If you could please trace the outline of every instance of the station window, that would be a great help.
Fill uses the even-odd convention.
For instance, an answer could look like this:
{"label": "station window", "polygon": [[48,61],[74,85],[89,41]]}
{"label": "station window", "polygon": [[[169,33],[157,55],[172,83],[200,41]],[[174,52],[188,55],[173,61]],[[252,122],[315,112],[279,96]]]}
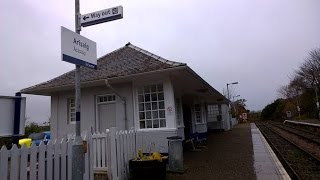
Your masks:
{"label": "station window", "polygon": [[196,123],[202,123],[201,107],[201,104],[195,104],[194,106],[195,120]]}
{"label": "station window", "polygon": [[216,105],[208,105],[207,108],[208,111],[207,112],[208,121],[217,121],[217,116],[220,115],[219,105],[215,104]]}
{"label": "station window", "polygon": [[76,119],[76,114],[75,103],[75,99],[73,98],[69,98],[67,99],[68,109],[68,122],[71,124],[75,123]]}
{"label": "station window", "polygon": [[165,106],[164,96],[163,85],[161,84],[155,84],[151,85],[145,86],[138,88],[138,103],[139,121],[139,125],[140,129],[151,128],[162,128],[166,127]]}

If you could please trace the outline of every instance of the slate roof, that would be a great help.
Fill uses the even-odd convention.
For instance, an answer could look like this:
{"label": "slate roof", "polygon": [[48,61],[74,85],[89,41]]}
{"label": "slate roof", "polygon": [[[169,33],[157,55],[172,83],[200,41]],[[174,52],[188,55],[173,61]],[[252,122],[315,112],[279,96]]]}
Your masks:
{"label": "slate roof", "polygon": [[[123,47],[118,49],[98,59],[97,64],[97,70],[90,69],[85,67],[80,67],[81,75],[81,82],[88,82],[98,80],[103,80],[109,78],[119,77],[124,76],[128,76],[136,74],[161,70],[182,66],[186,66],[186,64],[172,61],[163,58],[159,56],[153,54],[129,43],[128,43]],[[75,70],[72,70],[62,75],[50,80],[24,89],[20,91],[23,93],[28,93],[39,90],[44,89],[48,89],[68,85],[74,84]]]}

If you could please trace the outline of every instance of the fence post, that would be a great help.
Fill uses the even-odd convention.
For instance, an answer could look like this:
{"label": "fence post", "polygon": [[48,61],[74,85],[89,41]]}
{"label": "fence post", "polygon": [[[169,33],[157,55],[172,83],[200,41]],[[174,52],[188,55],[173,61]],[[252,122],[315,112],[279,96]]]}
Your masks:
{"label": "fence post", "polygon": [[73,140],[71,136],[69,139],[68,137],[67,146],[67,178],[68,180],[72,180],[72,148]]}
{"label": "fence post", "polygon": [[90,171],[89,178],[90,180],[94,180],[93,165],[94,154],[93,153],[93,146],[92,133],[88,133],[89,138],[88,139],[88,148],[89,164],[89,173]]}
{"label": "fence post", "polygon": [[8,156],[9,152],[6,147],[7,146],[2,146],[1,150],[0,151],[0,177],[5,177],[9,176],[7,175],[8,169]]}
{"label": "fence post", "polygon": [[111,127],[110,130],[110,152],[111,168],[110,168],[111,170],[112,171],[107,173],[111,173],[111,179],[114,180],[119,179],[118,172],[117,166],[118,168],[117,161],[117,140],[116,136],[117,128],[115,127]]}
{"label": "fence post", "polygon": [[29,170],[30,179],[36,179],[37,173],[37,166],[36,168],[37,162],[37,158],[38,148],[36,144],[34,143],[32,143],[30,150],[30,162],[29,166],[30,172]]}
{"label": "fence post", "polygon": [[39,157],[38,164],[39,168],[38,179],[45,179],[45,172],[46,160],[45,161],[46,156],[45,158],[46,153],[47,149],[46,151],[46,146],[43,141],[42,141],[39,146]]}
{"label": "fence post", "polygon": [[61,156],[60,154],[61,162],[61,180],[67,180],[67,143],[65,139],[62,139],[60,142],[60,146],[61,150],[60,148],[61,152],[60,150]]}
{"label": "fence post", "polygon": [[[11,151],[11,159],[10,163],[11,161],[10,170],[10,180],[18,180],[19,178],[19,173],[17,172],[21,171],[19,169],[20,151],[17,146],[18,145],[14,144],[10,151]],[[0,168],[1,170],[1,166]]]}
{"label": "fence post", "polygon": [[24,144],[20,150],[21,155],[20,160],[20,179],[24,179],[26,180],[28,176],[27,175],[28,160],[28,156],[30,152],[29,148],[27,148]]}

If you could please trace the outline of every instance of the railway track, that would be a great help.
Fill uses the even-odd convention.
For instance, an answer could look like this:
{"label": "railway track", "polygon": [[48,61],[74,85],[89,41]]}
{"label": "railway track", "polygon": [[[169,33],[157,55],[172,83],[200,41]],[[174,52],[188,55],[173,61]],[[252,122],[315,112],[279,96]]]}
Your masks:
{"label": "railway track", "polygon": [[278,123],[274,123],[269,122],[267,125],[271,128],[276,131],[282,136],[285,138],[298,146],[314,156],[320,161],[320,137],[311,133],[303,131],[298,130],[294,128],[288,127],[282,124]]}
{"label": "railway track", "polygon": [[288,173],[292,179],[320,179],[320,161],[318,158],[287,138],[282,136],[285,136],[274,128],[273,129],[271,124],[265,123],[256,123],[256,124],[271,146],[286,169]]}
{"label": "railway track", "polygon": [[286,131],[296,135],[307,140],[320,145],[320,136],[317,135],[311,132],[305,130],[299,129],[293,127],[285,126],[285,125],[281,123],[276,123],[274,122],[270,123],[269,121],[269,125],[270,124],[277,127],[282,129]]}

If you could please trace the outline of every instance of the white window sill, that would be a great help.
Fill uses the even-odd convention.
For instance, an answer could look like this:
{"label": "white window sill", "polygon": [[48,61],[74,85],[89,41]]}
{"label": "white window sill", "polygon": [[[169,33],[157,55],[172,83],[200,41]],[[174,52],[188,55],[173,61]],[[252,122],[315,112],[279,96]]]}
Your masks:
{"label": "white window sill", "polygon": [[203,125],[208,123],[205,122],[201,122],[203,123],[195,123],[195,125]]}
{"label": "white window sill", "polygon": [[174,128],[150,128],[146,129],[137,129],[138,132],[153,132],[168,131],[175,131],[178,129]]}

